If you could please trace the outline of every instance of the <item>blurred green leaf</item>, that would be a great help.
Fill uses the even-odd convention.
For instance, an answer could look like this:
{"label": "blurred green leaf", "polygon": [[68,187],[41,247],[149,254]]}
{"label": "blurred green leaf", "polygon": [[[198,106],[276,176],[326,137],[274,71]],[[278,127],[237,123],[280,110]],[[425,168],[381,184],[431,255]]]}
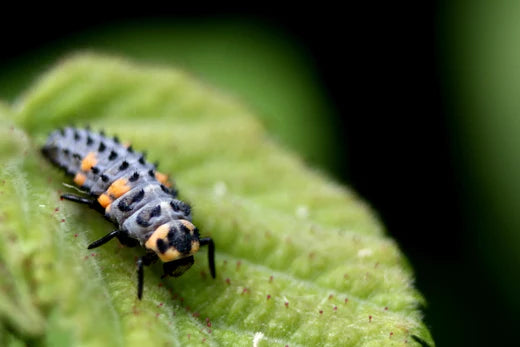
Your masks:
{"label": "blurred green leaf", "polygon": [[10,63],[0,67],[0,98],[14,100],[32,80],[52,66],[56,60],[67,52],[88,49],[129,57],[141,62],[173,66],[188,71],[202,81],[232,93],[254,109],[257,116],[275,139],[302,154],[303,158],[339,176],[345,175],[346,162],[338,160],[334,153],[338,151],[339,141],[334,131],[334,110],[326,96],[322,84],[306,49],[282,30],[252,19],[230,17],[226,18],[177,19],[161,20],[156,19],[115,23],[72,34],[63,39],[48,44],[24,56],[18,57]]}
{"label": "blurred green leaf", "polygon": [[520,48],[518,41],[520,34],[520,2],[459,1],[446,3],[443,12],[443,43],[447,53],[443,62],[447,88],[453,115],[452,120],[454,149],[458,155],[456,162],[463,175],[460,181],[463,191],[467,223],[470,227],[467,237],[468,254],[476,253],[482,261],[481,275],[489,278],[500,293],[496,300],[508,308],[513,316],[520,310],[520,281],[517,270],[520,266],[520,220],[518,212],[520,204],[520,73]]}
{"label": "blurred green leaf", "polygon": [[[0,272],[0,343],[28,342],[55,345],[184,345],[188,344],[259,345],[405,345],[432,341],[417,306],[424,301],[413,287],[410,269],[394,242],[386,236],[374,213],[350,191],[308,168],[294,155],[283,150],[266,135],[262,126],[241,104],[226,94],[206,87],[178,70],[132,65],[120,59],[81,54],[67,60],[47,74],[10,109],[0,109],[4,114],[1,129],[3,165],[0,172]],[[95,212],[58,199],[67,179],[41,157],[38,150],[48,131],[71,122],[90,125],[130,141],[136,149],[148,149],[150,160],[160,159],[162,171],[173,173],[183,199],[193,203],[195,223],[204,235],[212,235],[217,245],[217,280],[208,277],[206,255],[197,254],[195,267],[177,280],[160,281],[160,265],[146,270],[144,300],[136,300],[135,258],[143,250],[122,248],[114,241],[92,252],[85,245],[110,231],[109,224]]]}

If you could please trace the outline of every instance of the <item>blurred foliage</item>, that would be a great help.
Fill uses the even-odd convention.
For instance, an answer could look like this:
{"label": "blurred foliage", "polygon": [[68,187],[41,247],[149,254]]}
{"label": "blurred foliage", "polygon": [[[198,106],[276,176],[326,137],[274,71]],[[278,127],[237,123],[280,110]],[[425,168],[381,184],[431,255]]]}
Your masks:
{"label": "blurred foliage", "polygon": [[[43,343],[50,345],[75,345],[211,344],[246,345],[256,339],[260,345],[365,345],[433,343],[417,308],[422,299],[412,286],[410,269],[393,241],[387,238],[373,213],[349,190],[327,181],[323,176],[307,168],[293,155],[281,149],[267,137],[261,124],[233,98],[201,84],[178,70],[131,65],[119,59],[85,55],[65,61],[47,74],[11,107],[2,106],[1,144],[0,257],[0,344]],[[148,149],[150,160],[161,159],[161,170],[173,173],[183,198],[194,203],[195,222],[204,234],[210,234],[217,241],[217,280],[208,277],[205,256],[198,254],[195,267],[179,279],[160,281],[157,268],[147,269],[143,302],[136,300],[134,261],[140,250],[121,248],[114,242],[92,252],[85,245],[111,230],[109,224],[93,211],[60,200],[61,182],[68,180],[40,156],[38,150],[49,130],[71,122],[86,123],[131,141],[136,149]]]}
{"label": "blurred foliage", "polygon": [[446,3],[442,9],[441,46],[447,53],[443,62],[447,100],[451,100],[453,133],[453,147],[458,153],[457,165],[461,173],[467,222],[472,233],[467,235],[467,254],[472,255],[476,251],[484,267],[478,272],[492,278],[500,295],[493,300],[499,302],[504,301],[512,313],[520,312],[520,280],[518,276],[520,265],[520,216],[518,212],[520,205],[520,78],[520,21],[520,2],[459,1]]}
{"label": "blurred foliage", "polygon": [[35,78],[59,58],[70,51],[85,50],[95,50],[131,57],[142,62],[173,65],[195,75],[199,79],[222,89],[231,91],[253,109],[273,136],[279,138],[282,143],[302,153],[303,158],[333,173],[343,174],[346,164],[337,160],[334,155],[338,139],[333,130],[334,112],[314,71],[312,60],[294,38],[285,36],[282,31],[251,20],[235,18],[220,18],[200,20],[179,18],[174,20],[142,20],[138,22],[123,22],[99,27],[63,38],[21,57],[0,68],[0,98],[12,100]]}

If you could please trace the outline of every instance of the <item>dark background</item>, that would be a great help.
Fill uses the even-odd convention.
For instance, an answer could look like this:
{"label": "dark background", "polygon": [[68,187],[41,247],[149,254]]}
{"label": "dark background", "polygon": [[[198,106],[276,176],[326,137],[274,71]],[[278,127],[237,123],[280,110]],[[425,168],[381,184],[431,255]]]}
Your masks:
{"label": "dark background", "polygon": [[203,11],[185,8],[144,10],[137,12],[101,14],[96,10],[81,10],[81,14],[47,13],[43,15],[5,18],[0,23],[1,43],[0,74],[14,67],[22,71],[30,56],[50,45],[60,45],[80,33],[100,26],[139,21],[203,20],[207,18],[233,19],[240,18],[283,33],[306,51],[337,117],[321,120],[333,125],[334,156],[336,164],[325,168],[331,170],[330,174],[351,186],[378,211],[389,233],[396,239],[413,266],[418,289],[426,298],[425,319],[438,345],[497,345],[512,339],[515,322],[512,306],[490,274],[489,266],[468,240],[474,233],[475,224],[471,210],[471,168],[464,165],[464,151],[452,87],[445,69],[451,59],[443,42],[449,35],[443,29],[443,8],[439,2],[406,2],[399,5],[377,1],[352,5],[345,9],[327,9],[303,8],[274,12],[259,9],[207,8]]}

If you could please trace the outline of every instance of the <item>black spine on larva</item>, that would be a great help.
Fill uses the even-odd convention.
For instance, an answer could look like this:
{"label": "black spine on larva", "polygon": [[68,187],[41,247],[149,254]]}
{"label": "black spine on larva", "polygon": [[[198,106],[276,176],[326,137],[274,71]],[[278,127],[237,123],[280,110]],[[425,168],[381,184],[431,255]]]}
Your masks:
{"label": "black spine on larva", "polygon": [[[132,216],[136,216],[135,221],[127,225],[127,229],[148,228],[156,227],[153,221],[161,221],[165,218],[191,220],[191,210],[189,205],[175,199],[175,191],[167,188],[155,178],[155,166],[145,160],[144,154],[136,151],[119,143],[118,137],[110,138],[103,134],[84,129],[72,128],[68,127],[52,132],[41,151],[50,161],[66,170],[68,174],[74,175],[81,173],[86,176],[86,180],[82,187],[96,198],[107,191],[108,187],[116,180],[120,178],[126,179],[131,188],[128,192],[120,197],[115,197],[113,202],[114,207],[107,211],[107,217],[120,226]],[[95,164],[86,171],[82,171],[82,163],[89,153],[95,158]],[[171,207],[161,212],[161,203]],[[141,238],[138,232],[133,232],[134,238]],[[133,230],[127,230],[131,235]],[[153,206],[150,210],[148,206]]]}

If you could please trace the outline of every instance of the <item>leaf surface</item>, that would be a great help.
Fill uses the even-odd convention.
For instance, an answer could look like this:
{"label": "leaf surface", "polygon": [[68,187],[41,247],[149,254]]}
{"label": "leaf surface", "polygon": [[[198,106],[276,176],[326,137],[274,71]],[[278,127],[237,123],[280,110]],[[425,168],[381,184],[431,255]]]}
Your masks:
{"label": "leaf surface", "polygon": [[[296,157],[271,140],[249,110],[228,95],[205,86],[178,70],[134,65],[121,59],[92,55],[78,55],[65,61],[45,75],[13,107],[2,107],[1,178],[0,271],[4,272],[0,289],[0,314],[3,342],[32,341],[66,345],[207,345],[363,345],[368,346],[434,344],[417,308],[424,301],[412,284],[411,270],[395,243],[388,237],[373,211],[352,192],[306,166]],[[92,251],[86,249],[87,244],[112,230],[111,225],[95,212],[59,199],[59,193],[68,190],[62,183],[71,181],[45,160],[38,150],[50,130],[72,123],[91,126],[128,141],[138,150],[147,150],[149,161],[160,160],[160,170],[172,175],[182,198],[193,205],[195,223],[203,235],[212,235],[217,245],[217,279],[210,278],[204,249],[196,255],[195,266],[178,279],[160,280],[161,268],[158,264],[145,270],[145,288],[143,301],[136,300],[135,258],[144,250],[123,248],[114,241]]]}

